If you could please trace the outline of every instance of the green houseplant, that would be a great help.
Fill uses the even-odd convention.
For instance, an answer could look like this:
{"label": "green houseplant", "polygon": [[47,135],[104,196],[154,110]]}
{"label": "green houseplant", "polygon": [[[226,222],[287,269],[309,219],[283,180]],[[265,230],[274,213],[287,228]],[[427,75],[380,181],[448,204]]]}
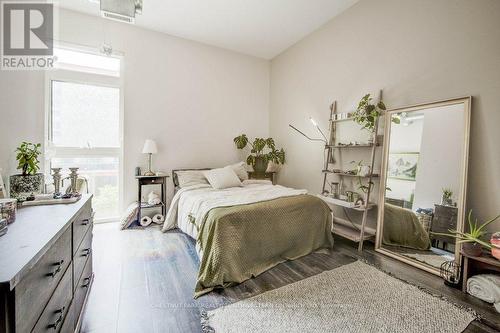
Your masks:
{"label": "green houseplant", "polygon": [[30,195],[42,193],[44,182],[44,177],[42,173],[38,173],[40,166],[39,156],[41,155],[41,143],[36,143],[22,142],[20,146],[16,150],[16,159],[18,162],[17,170],[21,170],[21,174],[14,175],[10,176],[10,196],[23,202]]}
{"label": "green houseplant", "polygon": [[497,220],[500,216],[500,214],[493,218],[481,224],[479,224],[477,219],[472,220],[472,210],[470,210],[468,216],[468,220],[469,232],[460,232],[456,230],[449,230],[450,234],[440,233],[432,233],[437,235],[450,236],[456,238],[458,244],[463,244],[463,250],[468,254],[474,256],[480,256],[482,252],[482,246],[490,250],[492,249],[492,245],[489,243],[481,239],[487,232],[485,231],[485,227]]}
{"label": "green houseplant", "polygon": [[452,199],[453,192],[451,189],[447,188],[443,188],[442,191],[442,197],[441,201],[442,205],[451,205],[453,204]]}
{"label": "green houseplant", "polygon": [[[375,129],[375,122],[378,117],[387,109],[385,105],[381,100],[376,104],[372,103],[372,98],[370,94],[365,94],[367,95],[363,96],[358,104],[357,108],[353,114],[354,121],[361,125],[363,129],[366,129],[373,133]],[[397,117],[393,117],[392,122],[400,124],[400,119]]]}
{"label": "green houseplant", "polygon": [[246,162],[253,167],[255,172],[263,173],[267,170],[268,164],[271,161],[277,164],[284,164],[285,160],[285,153],[283,149],[276,149],[274,139],[272,138],[255,138],[252,144],[248,139],[247,134],[242,134],[232,139],[238,149],[244,149],[249,144],[251,148],[250,154],[247,158]]}

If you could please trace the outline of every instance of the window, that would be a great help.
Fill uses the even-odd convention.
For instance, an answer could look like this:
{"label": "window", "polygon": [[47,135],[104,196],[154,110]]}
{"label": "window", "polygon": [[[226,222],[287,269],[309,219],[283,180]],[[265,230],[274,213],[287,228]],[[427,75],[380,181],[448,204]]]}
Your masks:
{"label": "window", "polygon": [[[47,165],[46,175],[50,175],[50,168],[61,167],[67,173],[69,167],[78,167],[80,175],[85,178],[85,187],[94,195],[93,206],[96,213],[96,221],[115,220],[119,215],[121,191],[121,137],[122,81],[119,76],[121,63],[120,58],[97,55],[72,50],[56,49],[58,60],[57,70],[47,72],[48,101],[47,124]],[[66,181],[63,188],[70,184]]]}
{"label": "window", "polygon": [[98,147],[119,147],[119,126],[120,92],[119,88],[59,81],[53,80],[51,89],[52,93],[52,142],[54,146],[87,148]]}
{"label": "window", "polygon": [[76,51],[67,49],[55,48],[53,53],[56,57],[55,67],[59,69],[66,69],[74,71],[79,71],[112,76],[116,77],[120,77],[121,62],[119,58]]}

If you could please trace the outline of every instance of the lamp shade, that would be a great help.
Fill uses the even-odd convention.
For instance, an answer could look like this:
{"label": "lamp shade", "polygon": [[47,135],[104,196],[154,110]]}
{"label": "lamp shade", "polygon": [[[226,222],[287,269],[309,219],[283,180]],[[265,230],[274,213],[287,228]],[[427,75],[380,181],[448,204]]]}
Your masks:
{"label": "lamp shade", "polygon": [[143,148],[142,153],[147,154],[155,154],[158,152],[157,147],[155,141],[148,139],[147,139],[144,144]]}

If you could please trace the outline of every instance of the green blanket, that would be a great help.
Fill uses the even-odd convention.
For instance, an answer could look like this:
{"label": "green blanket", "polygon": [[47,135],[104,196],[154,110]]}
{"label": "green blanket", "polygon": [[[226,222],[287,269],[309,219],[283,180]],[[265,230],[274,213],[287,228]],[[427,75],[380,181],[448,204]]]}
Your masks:
{"label": "green blanket", "polygon": [[414,212],[410,210],[389,204],[384,204],[384,211],[383,234],[383,244],[387,245],[398,246],[421,250],[428,250],[430,247],[430,241],[428,233],[424,229]]}
{"label": "green blanket", "polygon": [[333,242],[331,231],[332,219],[329,207],[319,198],[308,195],[285,197],[257,203],[212,209],[201,224],[199,228],[198,242],[203,252],[200,265],[197,284],[195,290],[195,298],[207,293],[216,288],[223,288],[235,285],[260,274],[282,262],[304,256],[316,250],[324,248],[332,248]]}

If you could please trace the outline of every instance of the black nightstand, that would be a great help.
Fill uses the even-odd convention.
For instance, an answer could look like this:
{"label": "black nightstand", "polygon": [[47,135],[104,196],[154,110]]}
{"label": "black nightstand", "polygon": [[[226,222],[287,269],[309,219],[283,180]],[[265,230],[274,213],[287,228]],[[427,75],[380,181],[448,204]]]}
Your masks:
{"label": "black nightstand", "polygon": [[259,179],[270,180],[274,185],[275,183],[275,172],[266,172],[262,173],[251,171],[248,173],[250,179]]}
{"label": "black nightstand", "polygon": [[[162,215],[166,217],[166,190],[168,175],[163,175],[159,176],[135,176],[138,181],[138,202],[139,204],[137,214],[137,220],[140,221],[142,209],[156,208],[161,207]],[[160,192],[161,203],[157,205],[151,205],[146,202],[142,202],[142,186],[146,185],[161,185],[161,194]]]}

